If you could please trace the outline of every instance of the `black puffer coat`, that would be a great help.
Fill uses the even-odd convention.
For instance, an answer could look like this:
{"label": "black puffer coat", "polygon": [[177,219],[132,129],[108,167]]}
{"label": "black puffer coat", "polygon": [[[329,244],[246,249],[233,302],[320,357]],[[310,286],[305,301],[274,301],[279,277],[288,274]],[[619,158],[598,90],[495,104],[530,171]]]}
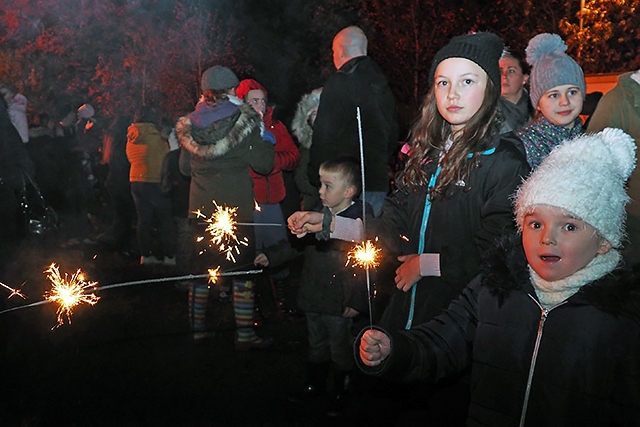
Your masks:
{"label": "black puffer coat", "polygon": [[[639,271],[616,271],[585,286],[576,294],[549,310],[542,310],[530,281],[525,256],[518,239],[512,239],[493,253],[485,273],[478,276],[450,306],[447,310],[433,320],[410,331],[392,332],[392,352],[386,361],[376,369],[360,366],[366,372],[393,378],[416,379],[437,379],[459,371],[472,363],[471,396],[468,426],[640,426],[640,292]],[[530,384],[530,396],[525,397]]]}
{"label": "black puffer coat", "polygon": [[[370,221],[372,232],[380,237],[387,251],[403,254],[417,254],[420,237],[424,237],[424,253],[440,253],[441,277],[423,277],[416,286],[413,326],[431,319],[447,306],[478,273],[480,255],[495,246],[496,239],[515,230],[515,223],[512,212],[512,196],[529,172],[529,167],[521,151],[521,142],[511,133],[496,138],[490,145],[490,149],[478,156],[480,166],[472,171],[466,183],[460,183],[449,190],[446,199],[439,198],[432,201],[427,223],[423,222],[426,192],[416,193],[399,190],[386,199],[381,216]],[[404,329],[407,323],[412,297],[411,292],[395,291],[379,325],[389,329]],[[437,164],[433,162],[425,166],[428,176],[436,172]]]}

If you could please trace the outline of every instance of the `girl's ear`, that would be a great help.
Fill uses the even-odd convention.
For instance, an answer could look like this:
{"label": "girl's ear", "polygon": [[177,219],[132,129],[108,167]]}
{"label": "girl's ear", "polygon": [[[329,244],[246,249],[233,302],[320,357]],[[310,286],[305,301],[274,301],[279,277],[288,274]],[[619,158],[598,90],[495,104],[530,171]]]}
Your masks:
{"label": "girl's ear", "polygon": [[607,240],[603,238],[602,237],[598,250],[598,254],[605,254],[609,252],[612,248],[612,244]]}

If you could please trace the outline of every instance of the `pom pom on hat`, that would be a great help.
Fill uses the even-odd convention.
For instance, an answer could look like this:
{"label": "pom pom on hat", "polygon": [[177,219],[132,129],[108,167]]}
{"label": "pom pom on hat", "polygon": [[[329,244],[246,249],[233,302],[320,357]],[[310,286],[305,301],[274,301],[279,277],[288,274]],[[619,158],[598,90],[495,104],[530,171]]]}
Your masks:
{"label": "pom pom on hat", "polygon": [[625,183],[635,168],[636,160],[636,146],[633,139],[620,129],[607,128],[598,133],[583,135],[558,145],[517,191],[515,203],[516,222],[522,231],[524,217],[536,205],[546,205],[558,207],[569,212],[593,227],[608,241],[615,247],[619,249],[624,234],[625,206],[630,200],[626,192]]}
{"label": "pom pom on hat", "polygon": [[526,60],[532,68],[530,75],[530,93],[532,104],[535,108],[543,94],[554,87],[564,85],[576,85],[582,92],[583,100],[586,95],[586,85],[582,68],[571,57],[566,54],[567,46],[558,34],[543,33],[536,36],[531,39],[526,49]]}
{"label": "pom pom on hat", "polygon": [[433,85],[435,72],[438,65],[443,61],[449,58],[464,58],[472,61],[482,68],[487,74],[499,92],[501,85],[501,75],[499,67],[499,60],[502,54],[504,47],[502,40],[495,34],[487,32],[479,32],[477,33],[466,34],[453,37],[450,42],[437,52],[432,63],[429,75],[429,85]]}
{"label": "pom pom on hat", "polygon": [[243,99],[247,95],[249,91],[254,90],[259,90],[263,91],[266,97],[268,94],[265,88],[259,83],[253,79],[245,79],[241,81],[236,89],[236,95],[239,99]]}
{"label": "pom pom on hat", "polygon": [[78,108],[78,117],[81,118],[88,119],[92,117],[95,113],[95,111],[93,107],[89,104],[84,104]]}
{"label": "pom pom on hat", "polygon": [[240,82],[234,72],[228,68],[223,66],[215,66],[206,70],[203,74],[201,80],[201,87],[203,92],[210,90],[224,90],[237,87]]}

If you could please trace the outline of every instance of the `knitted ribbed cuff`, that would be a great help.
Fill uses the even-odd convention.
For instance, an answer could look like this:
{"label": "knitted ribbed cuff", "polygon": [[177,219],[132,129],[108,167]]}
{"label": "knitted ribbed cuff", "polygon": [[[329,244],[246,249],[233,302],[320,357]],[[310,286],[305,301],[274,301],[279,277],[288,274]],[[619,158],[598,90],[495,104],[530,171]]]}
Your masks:
{"label": "knitted ribbed cuff", "polygon": [[428,276],[441,277],[440,262],[440,254],[436,253],[424,253],[419,255],[420,257],[420,275],[424,277]]}
{"label": "knitted ribbed cuff", "polygon": [[322,224],[322,230],[315,235],[317,240],[329,240],[330,238],[331,232],[330,228],[332,219],[332,214],[329,208],[325,206],[324,210],[324,214]]}

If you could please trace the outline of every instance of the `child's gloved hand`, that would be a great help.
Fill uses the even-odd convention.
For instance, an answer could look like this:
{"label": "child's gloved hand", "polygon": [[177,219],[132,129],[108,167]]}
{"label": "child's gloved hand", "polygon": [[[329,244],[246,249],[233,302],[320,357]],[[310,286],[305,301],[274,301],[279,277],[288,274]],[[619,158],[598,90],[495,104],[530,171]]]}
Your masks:
{"label": "child's gloved hand", "polygon": [[257,255],[254,260],[254,265],[259,266],[267,267],[269,265],[269,261],[267,257],[264,253],[261,253]]}
{"label": "child's gloved hand", "polygon": [[274,134],[267,130],[264,130],[263,135],[263,141],[266,141],[272,143],[274,146],[276,143],[276,139],[274,135]]}

